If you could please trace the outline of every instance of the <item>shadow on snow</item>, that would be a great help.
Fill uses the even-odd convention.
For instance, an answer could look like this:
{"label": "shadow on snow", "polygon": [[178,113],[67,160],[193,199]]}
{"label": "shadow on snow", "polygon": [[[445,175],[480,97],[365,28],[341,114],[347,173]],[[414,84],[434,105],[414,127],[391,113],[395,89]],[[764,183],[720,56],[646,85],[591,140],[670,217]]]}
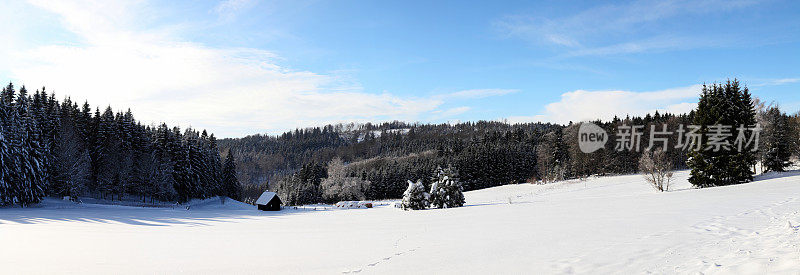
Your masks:
{"label": "shadow on snow", "polygon": [[12,223],[25,224],[35,224],[53,222],[118,223],[141,226],[160,226],[179,225],[204,226],[219,222],[238,222],[261,217],[269,217],[278,218],[287,215],[305,212],[301,210],[261,211],[255,209],[249,210],[209,209],[186,210],[182,209],[147,208],[143,207],[113,207],[93,205],[80,205],[79,207],[63,208],[32,207],[28,208],[0,208],[0,228],[4,224]]}

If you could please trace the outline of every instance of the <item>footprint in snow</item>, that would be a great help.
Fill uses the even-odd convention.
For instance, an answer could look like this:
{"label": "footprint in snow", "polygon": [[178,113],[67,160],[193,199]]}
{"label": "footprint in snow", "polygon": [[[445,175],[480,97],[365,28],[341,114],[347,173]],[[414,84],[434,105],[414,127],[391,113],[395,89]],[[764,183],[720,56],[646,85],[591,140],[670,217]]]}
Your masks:
{"label": "footprint in snow", "polygon": [[800,225],[796,226],[793,225],[791,221],[787,221],[789,229],[795,231],[795,232],[799,230],[800,230]]}

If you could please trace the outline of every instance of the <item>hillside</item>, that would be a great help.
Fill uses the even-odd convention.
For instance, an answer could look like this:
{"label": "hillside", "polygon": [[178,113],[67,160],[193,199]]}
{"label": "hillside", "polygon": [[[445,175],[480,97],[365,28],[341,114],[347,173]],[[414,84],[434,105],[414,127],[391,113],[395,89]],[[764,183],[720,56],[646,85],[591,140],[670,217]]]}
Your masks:
{"label": "hillside", "polygon": [[[237,176],[244,188],[242,199],[253,199],[267,189],[283,195],[286,203],[293,205],[327,202],[333,203],[339,200],[375,200],[400,198],[406,187],[406,180],[422,180],[425,185],[437,166],[454,168],[465,190],[469,191],[502,185],[544,179],[548,181],[583,177],[600,174],[628,174],[638,172],[637,164],[642,150],[615,150],[615,144],[623,142],[615,135],[610,135],[602,150],[587,154],[580,150],[578,135],[581,123],[570,123],[566,125],[543,123],[527,123],[513,124],[495,121],[480,121],[449,124],[413,124],[397,122],[374,125],[330,125],[287,132],[278,136],[255,135],[237,139],[223,139],[218,142],[221,152],[232,152],[236,157]],[[643,116],[617,118],[607,121],[593,121],[608,133],[614,133],[616,129],[625,125],[665,125],[676,132],[680,125],[691,123],[692,113],[679,115],[657,112]],[[352,190],[357,196],[346,197],[321,195],[338,192],[325,189],[320,183],[330,172],[329,164],[340,160],[345,164],[341,175],[349,177],[357,177],[361,183],[357,190]],[[687,150],[668,150],[668,157],[673,167],[686,168]],[[649,144],[649,135],[643,134],[640,142],[644,146]],[[669,138],[669,144],[678,144],[678,134]]]}
{"label": "hillside", "polygon": [[8,273],[82,273],[88,270],[99,273],[326,273],[360,273],[377,274],[422,272],[440,274],[514,273],[520,271],[554,273],[729,273],[752,274],[797,272],[800,254],[800,174],[796,172],[760,176],[754,183],[693,190],[687,182],[687,171],[676,174],[675,191],[657,194],[637,175],[602,177],[540,185],[525,184],[500,186],[466,193],[467,207],[441,210],[403,211],[387,205],[372,209],[335,210],[319,207],[270,213],[253,210],[226,210],[203,207],[191,210],[124,207],[76,209],[50,207],[6,210],[0,212],[0,245],[17,249],[0,249],[0,263]]}

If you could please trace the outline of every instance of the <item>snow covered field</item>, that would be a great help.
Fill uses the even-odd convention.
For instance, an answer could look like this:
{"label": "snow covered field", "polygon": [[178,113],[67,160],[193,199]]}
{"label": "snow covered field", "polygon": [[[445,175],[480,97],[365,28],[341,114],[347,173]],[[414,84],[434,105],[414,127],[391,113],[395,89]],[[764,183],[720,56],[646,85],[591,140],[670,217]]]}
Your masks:
{"label": "snow covered field", "polygon": [[6,274],[33,273],[158,273],[317,274],[387,273],[470,274],[537,273],[735,273],[752,274],[775,273],[800,274],[800,173],[792,172],[767,176],[751,184],[704,189],[690,189],[685,171],[678,173],[674,192],[657,193],[638,175],[608,177],[541,185],[510,185],[466,193],[467,207],[441,210],[404,211],[385,205],[370,209],[285,210],[280,212],[259,212],[250,206],[230,201],[224,206],[213,200],[195,204],[190,209],[144,208],[121,206],[77,205],[49,199],[42,208],[0,208],[0,266]]}

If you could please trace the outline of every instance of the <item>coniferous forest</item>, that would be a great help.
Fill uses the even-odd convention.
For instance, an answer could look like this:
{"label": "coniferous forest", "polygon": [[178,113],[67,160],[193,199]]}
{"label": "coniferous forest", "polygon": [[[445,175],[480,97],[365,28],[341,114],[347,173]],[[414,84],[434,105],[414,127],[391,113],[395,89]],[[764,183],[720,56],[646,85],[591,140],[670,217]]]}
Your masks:
{"label": "coniferous forest", "polygon": [[[698,108],[687,114],[664,114],[658,113],[593,122],[608,132],[609,138],[604,149],[588,154],[580,152],[578,142],[579,123],[558,124],[540,123],[512,124],[494,121],[469,122],[453,124],[411,124],[397,121],[379,124],[342,124],[294,130],[277,136],[255,135],[237,139],[223,139],[219,142],[221,150],[234,152],[237,156],[238,177],[243,183],[243,198],[250,201],[267,189],[278,192],[287,204],[303,204],[347,200],[400,198],[407,187],[407,180],[421,180],[428,188],[431,184],[430,177],[437,167],[451,166],[456,172],[465,191],[524,182],[547,182],[566,179],[583,178],[594,175],[627,174],[638,172],[638,162],[650,142],[647,131],[640,137],[641,150],[614,150],[618,140],[616,129],[621,126],[643,125],[645,129],[667,125],[668,131],[675,133],[683,126],[697,124],[707,133],[710,125],[721,123],[733,125],[759,123],[764,130],[760,133],[759,148],[756,152],[731,153],[701,152],[688,163],[693,151],[672,148],[665,153],[673,169],[691,169],[708,172],[704,175],[725,173],[731,176],[727,179],[712,181],[695,176],[691,180],[698,188],[746,182],[752,179],[752,172],[781,171],[790,164],[790,158],[799,154],[800,118],[783,113],[778,106],[752,99],[746,87],[740,87],[737,80],[724,83],[704,86]],[[681,143],[679,135],[671,135],[668,141],[669,147]],[[735,135],[727,141],[732,145]],[[756,168],[756,162],[765,164]],[[732,155],[720,158],[715,155]]]}
{"label": "coniferous forest", "polygon": [[[426,186],[430,186],[430,177],[437,167],[453,166],[465,191],[480,189],[501,185],[537,181],[553,181],[594,175],[635,173],[640,152],[619,152],[612,150],[614,142],[613,129],[618,125],[666,123],[673,125],[690,122],[692,115],[656,114],[643,117],[616,118],[611,121],[594,121],[611,134],[608,149],[589,154],[581,153],[577,145],[578,123],[563,125],[544,123],[511,124],[493,121],[468,122],[455,124],[413,124],[398,122],[357,125],[329,125],[317,128],[300,129],[277,136],[254,135],[239,139],[222,139],[219,143],[222,150],[230,150],[238,156],[239,178],[243,183],[245,198],[254,198],[264,189],[276,190],[290,204],[329,202],[344,199],[388,199],[401,197],[407,186],[406,180],[422,180]],[[355,196],[345,198],[324,196],[327,185],[321,185],[323,179],[329,178],[328,163],[334,159],[346,162],[344,176],[358,179],[362,182]],[[686,152],[670,151],[670,157],[678,167],[685,167]]]}
{"label": "coniferous forest", "polygon": [[131,111],[115,112],[110,106],[102,110],[90,106],[88,102],[79,105],[68,97],[60,102],[43,88],[30,93],[24,86],[17,89],[10,82],[2,91],[0,98],[0,159],[2,166],[0,173],[0,205],[18,204],[23,206],[39,202],[44,196],[69,197],[73,199],[82,196],[111,200],[138,200],[143,202],[166,201],[186,202],[191,199],[223,195],[239,199],[240,193],[232,154],[223,163],[214,135],[189,128],[184,130],[164,124],[149,126],[136,121]]}
{"label": "coniferous forest", "polygon": [[[747,88],[741,88],[736,80],[704,87],[698,108],[687,114],[658,113],[593,122],[608,133],[608,141],[602,150],[586,154],[578,148],[578,131],[581,124],[522,123],[517,124],[495,121],[484,121],[449,124],[427,124],[399,122],[327,125],[322,127],[299,129],[275,136],[259,135],[219,140],[205,131],[160,125],[145,125],[135,120],[131,111],[116,112],[110,107],[93,109],[87,101],[80,105],[67,97],[60,102],[43,88],[30,93],[24,86],[16,90],[12,83],[3,88],[0,98],[0,159],[0,205],[27,205],[39,202],[45,196],[78,198],[89,197],[111,200],[168,201],[180,202],[222,195],[252,203],[265,190],[277,191],[285,204],[331,203],[343,200],[400,199],[410,181],[420,181],[429,189],[438,166],[451,168],[465,191],[525,182],[548,182],[599,175],[637,173],[639,160],[651,141],[646,132],[640,137],[638,150],[614,150],[619,138],[615,133],[619,127],[644,124],[645,128],[665,126],[674,133],[684,125],[699,124],[706,133],[710,125],[722,123],[733,125],[759,123],[763,129],[757,151],[740,153],[702,152],[676,149],[665,151],[673,169],[693,169],[691,182],[700,188],[746,182],[752,179],[752,171],[782,171],[798,153],[799,115],[786,115],[778,106],[751,99]],[[683,142],[673,134],[667,142],[670,146]],[[709,170],[726,178],[710,177]]]}

